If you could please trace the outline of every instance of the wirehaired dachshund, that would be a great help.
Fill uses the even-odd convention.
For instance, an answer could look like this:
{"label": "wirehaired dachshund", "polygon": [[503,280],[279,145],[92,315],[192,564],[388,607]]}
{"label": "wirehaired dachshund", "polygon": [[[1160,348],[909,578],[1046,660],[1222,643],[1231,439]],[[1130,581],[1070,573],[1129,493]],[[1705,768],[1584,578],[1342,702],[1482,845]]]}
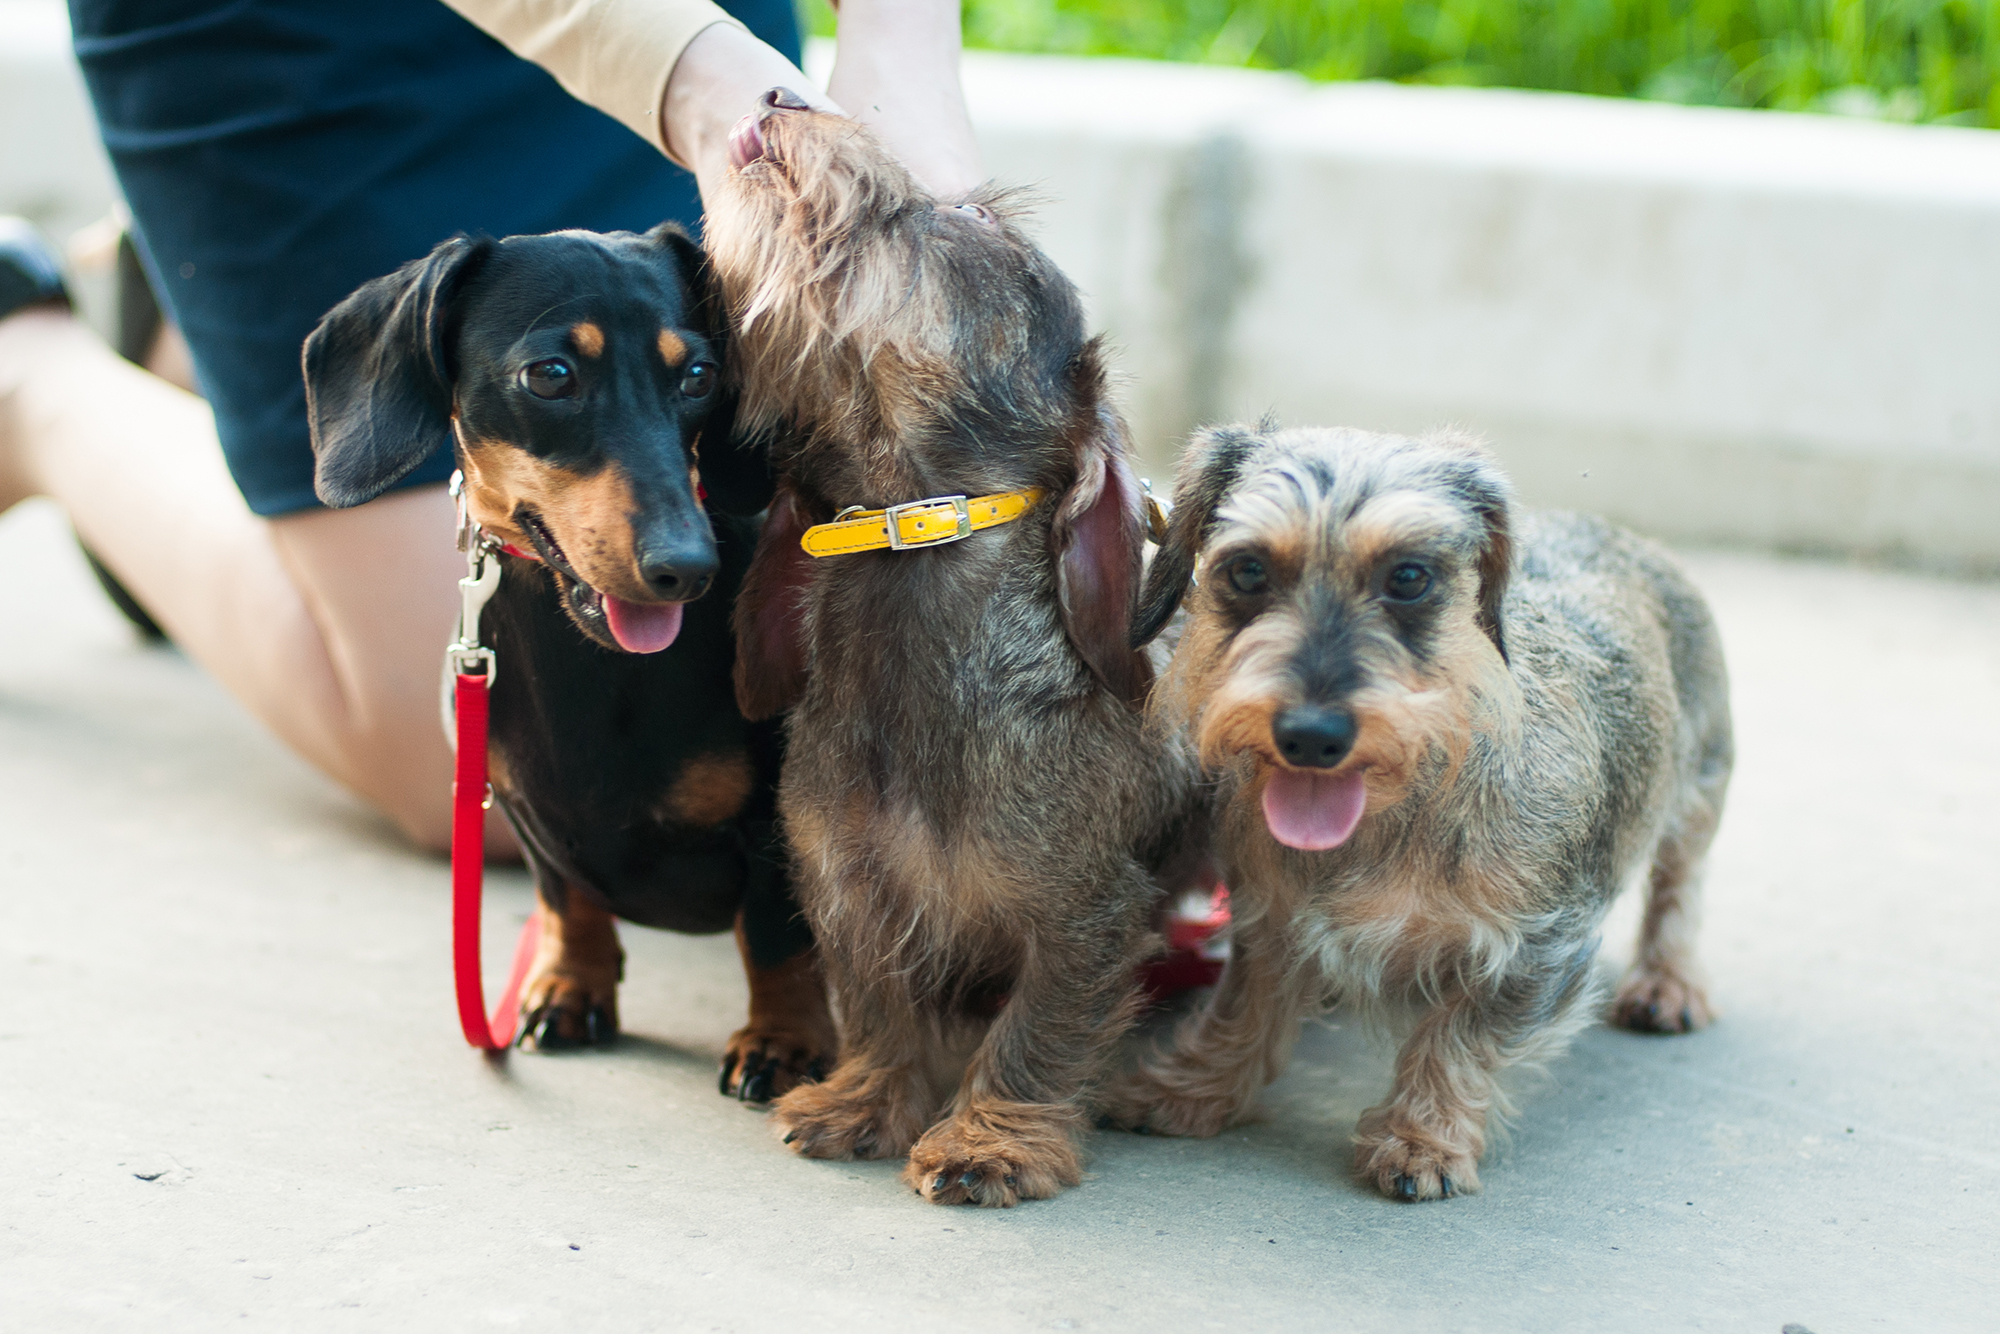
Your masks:
{"label": "wirehaired dachshund", "polygon": [[1663,549],[1594,518],[1517,510],[1507,481],[1481,446],[1449,432],[1418,439],[1351,431],[1229,428],[1204,433],[1183,461],[1168,540],[1149,571],[1136,639],[1155,633],[1186,597],[1189,619],[1154,701],[1220,778],[1219,855],[1235,915],[1232,954],[1216,993],[1112,1100],[1124,1124],[1178,1134],[1212,1134],[1244,1113],[1285,1064],[1302,1016],[1330,998],[1373,1012],[1415,1011],[1389,1099],[1360,1118],[1355,1171],[1390,1197],[1423,1201],[1475,1190],[1490,1114],[1508,1111],[1499,1077],[1511,1065],[1553,1057],[1591,1014],[1600,923],[1621,888],[1643,878],[1648,889],[1637,957],[1615,997],[1615,1021],[1640,1031],[1688,1032],[1711,1018],[1694,949],[1702,864],[1720,817],[1734,759],[1727,682],[1717,630],[1701,597]]}
{"label": "wirehaired dachshund", "polygon": [[854,122],[809,111],[780,89],[733,139],[734,170],[709,208],[708,243],[730,316],[743,431],[770,435],[782,482],[737,608],[740,701],[751,718],[791,711],[779,808],[843,1030],[839,1062],[827,1081],[797,1088],[774,1104],[774,1121],[797,1153],[828,1159],[908,1157],[905,1180],[931,1202],[1007,1206],[1076,1184],[1094,1097],[1135,1005],[1134,965],[1153,943],[1154,872],[1179,855],[1201,825],[1192,764],[1142,714],[1153,667],[1127,642],[1142,568],[1145,503],[1073,285],[1023,235],[1007,195],[935,199]]}
{"label": "wirehaired dachshund", "polygon": [[485,638],[500,660],[490,702],[493,793],[519,836],[543,906],[541,944],[522,996],[524,1046],[544,1050],[608,1042],[615,1034],[623,956],[613,918],[685,932],[735,931],[750,984],[750,1021],[729,1040],[720,1080],[724,1093],[760,1102],[819,1075],[834,1056],[834,1036],[809,930],[799,916],[773,811],[783,741],[774,723],[749,721],[735,708],[730,607],[755,545],[755,516],[771,495],[767,460],[731,443],[732,396],[721,386],[725,336],[700,249],[673,226],[642,235],[571,232],[500,239],[460,237],[357,291],[326,315],[303,349],[319,496],[332,507],[354,506],[378,496],[448,438],[454,441],[469,515],[504,546],[502,584],[484,612]]}

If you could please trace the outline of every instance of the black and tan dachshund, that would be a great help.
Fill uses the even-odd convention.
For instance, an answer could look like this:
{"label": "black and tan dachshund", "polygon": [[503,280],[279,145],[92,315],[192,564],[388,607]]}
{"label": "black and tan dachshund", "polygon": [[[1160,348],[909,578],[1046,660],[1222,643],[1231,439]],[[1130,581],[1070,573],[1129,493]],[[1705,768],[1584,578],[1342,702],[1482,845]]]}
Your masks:
{"label": "black and tan dachshund", "polygon": [[469,515],[505,545],[503,581],[484,615],[484,638],[500,658],[491,703],[493,791],[520,838],[544,907],[541,946],[523,994],[524,1045],[544,1049],[603,1043],[614,1035],[622,956],[613,918],[692,933],[735,930],[750,982],[750,1022],[729,1041],[721,1078],[724,1093],[760,1102],[824,1072],[836,1045],[811,938],[794,901],[772,806],[783,741],[775,723],[748,723],[735,706],[730,612],[773,484],[762,455],[731,443],[732,397],[720,386],[724,331],[700,249],[676,228],[639,235],[571,232],[500,239],[461,237],[357,291],[326,315],[303,349],[320,498],[338,508],[376,498],[450,437],[454,440]]}

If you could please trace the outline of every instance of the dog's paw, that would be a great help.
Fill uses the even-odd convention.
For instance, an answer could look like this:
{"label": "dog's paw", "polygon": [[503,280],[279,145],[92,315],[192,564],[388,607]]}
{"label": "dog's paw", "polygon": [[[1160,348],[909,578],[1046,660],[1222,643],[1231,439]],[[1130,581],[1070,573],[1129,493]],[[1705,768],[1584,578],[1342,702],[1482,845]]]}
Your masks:
{"label": "dog's paw", "polygon": [[566,967],[531,976],[523,987],[518,1045],[525,1050],[545,1052],[611,1045],[618,1032],[615,970]]}
{"label": "dog's paw", "polygon": [[1659,966],[1635,965],[1622,980],[1613,1003],[1612,1016],[1614,1024],[1633,1031],[1664,1034],[1689,1033],[1708,1026],[1714,1015],[1701,985],[1673,969]]}
{"label": "dog's paw", "polygon": [[825,1079],[834,1062],[834,1045],[830,1036],[819,1038],[787,1031],[769,1031],[753,1023],[733,1033],[725,1050],[719,1076],[719,1092],[747,1103],[765,1103],[802,1085]]}
{"label": "dog's paw", "polygon": [[800,1084],[772,1104],[772,1124],[785,1143],[805,1157],[840,1160],[889,1158],[903,1155],[921,1132],[927,1119],[910,1101],[906,1091],[882,1074],[858,1077],[838,1068],[826,1082]]}
{"label": "dog's paw", "polygon": [[991,1101],[977,1101],[949,1121],[929,1129],[912,1149],[902,1179],[931,1203],[1010,1207],[1024,1199],[1048,1198],[1082,1181],[1082,1163],[1077,1144],[1078,1116],[1068,1107]]}
{"label": "dog's paw", "polygon": [[1250,1103],[1238,1090],[1207,1088],[1177,1076],[1179,1072],[1147,1064],[1115,1081],[1098,1099],[1099,1123],[1135,1133],[1193,1137],[1212,1137],[1247,1114]]}
{"label": "dog's paw", "polygon": [[1390,1198],[1412,1202],[1439,1199],[1478,1192],[1477,1151],[1409,1128],[1400,1132],[1389,1129],[1379,1109],[1364,1115],[1354,1137],[1356,1173]]}

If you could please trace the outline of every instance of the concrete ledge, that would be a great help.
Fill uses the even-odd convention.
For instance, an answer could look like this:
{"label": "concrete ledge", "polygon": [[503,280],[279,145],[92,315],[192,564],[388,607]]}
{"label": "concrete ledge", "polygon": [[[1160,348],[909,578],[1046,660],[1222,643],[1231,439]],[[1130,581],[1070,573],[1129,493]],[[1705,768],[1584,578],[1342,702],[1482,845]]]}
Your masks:
{"label": "concrete ledge", "polygon": [[64,237],[107,213],[117,190],[99,140],[84,84],[71,52],[67,10],[58,0],[0,0],[0,165],[0,211],[22,214],[54,236]]}
{"label": "concrete ledge", "polygon": [[1488,435],[1532,502],[1587,507],[1668,537],[1866,556],[1965,571],[2000,570],[2000,134],[1527,93],[1357,84],[1312,87],[1288,76],[1125,62],[974,54],[966,68],[976,121],[997,174],[1040,186],[1043,240],[1090,294],[1093,316],[1121,346],[1135,431],[1161,467],[1194,423],[1275,412],[1282,420],[1417,429],[1451,420]]}

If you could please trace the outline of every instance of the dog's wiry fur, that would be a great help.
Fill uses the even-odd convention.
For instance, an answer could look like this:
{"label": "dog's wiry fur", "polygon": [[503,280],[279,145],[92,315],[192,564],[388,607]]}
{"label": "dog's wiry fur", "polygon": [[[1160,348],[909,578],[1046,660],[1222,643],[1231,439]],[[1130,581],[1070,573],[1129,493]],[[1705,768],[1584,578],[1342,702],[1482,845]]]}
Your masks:
{"label": "dog's wiry fur", "polygon": [[[1599,922],[1621,887],[1644,875],[1649,897],[1637,959],[1618,991],[1614,1016],[1627,1027],[1672,1033],[1701,1027],[1711,1017],[1692,948],[1701,864],[1721,811],[1733,759],[1726,682],[1716,630],[1699,596],[1660,548],[1593,519],[1513,510],[1507,483],[1478,444],[1448,433],[1417,440],[1352,431],[1220,428],[1201,436],[1183,465],[1168,544],[1149,574],[1138,633],[1156,630],[1186,594],[1190,621],[1155,697],[1157,709],[1187,729],[1220,782],[1219,855],[1235,914],[1232,958],[1215,995],[1114,1097],[1122,1121],[1172,1133],[1211,1134],[1242,1114],[1284,1066],[1301,1015],[1332,997],[1377,1013],[1414,1005],[1419,1013],[1398,1057],[1393,1095],[1359,1122],[1355,1170],[1389,1195],[1423,1200],[1476,1189],[1490,1113],[1506,1111],[1497,1078],[1506,1067],[1554,1055],[1590,1015]],[[1363,771],[1367,804],[1347,841],[1318,852],[1280,844],[1264,815],[1264,787],[1287,761],[1274,741],[1274,719],[1291,707],[1344,709],[1355,725],[1347,755],[1328,776]],[[1420,598],[1391,597],[1391,572],[1415,567],[1430,578]],[[1247,595],[1231,577],[1248,557],[1269,582]]]}
{"label": "dog's wiry fur", "polygon": [[[1008,1205],[1077,1183],[1087,1104],[1133,1008],[1133,965],[1149,945],[1150,873],[1193,828],[1193,768],[1150,732],[1137,704],[1151,677],[1147,659],[1128,644],[1143,538],[1140,498],[1095,344],[1085,339],[1075,288],[1014,227],[1003,195],[936,201],[854,123],[773,105],[762,121],[760,150],[712,205],[708,239],[731,316],[743,424],[775,433],[774,459],[786,479],[738,607],[740,696],[752,717],[792,706],[780,810],[843,1030],[836,1073],[779,1101],[774,1117],[798,1152],[831,1158],[910,1156],[905,1178],[931,1201]],[[949,546],[811,560],[798,549],[799,532],[842,508],[1031,488],[1047,493],[1022,519]]]}

